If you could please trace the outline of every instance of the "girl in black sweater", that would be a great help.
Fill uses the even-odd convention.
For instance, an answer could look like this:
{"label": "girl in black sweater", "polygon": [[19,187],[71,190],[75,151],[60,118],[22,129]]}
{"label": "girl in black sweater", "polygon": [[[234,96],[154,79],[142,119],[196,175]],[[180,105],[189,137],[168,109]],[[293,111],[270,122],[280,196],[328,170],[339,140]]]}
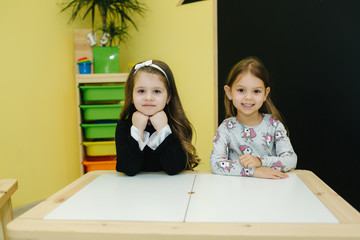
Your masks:
{"label": "girl in black sweater", "polygon": [[130,176],[134,176],[141,171],[164,171],[170,175],[174,175],[185,169],[193,170],[198,164],[200,160],[197,155],[195,147],[192,144],[192,139],[193,129],[183,110],[176,87],[173,75],[168,65],[161,61],[157,60],[149,60],[135,65],[132,69],[126,82],[125,91],[125,103],[117,125],[115,139],[116,143],[117,159],[116,170],[124,173]]}

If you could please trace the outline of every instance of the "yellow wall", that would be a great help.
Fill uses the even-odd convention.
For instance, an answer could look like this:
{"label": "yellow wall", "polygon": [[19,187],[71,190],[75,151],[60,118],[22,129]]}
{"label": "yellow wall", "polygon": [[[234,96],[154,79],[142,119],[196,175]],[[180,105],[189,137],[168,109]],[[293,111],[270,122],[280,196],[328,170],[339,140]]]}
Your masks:
{"label": "yellow wall", "polygon": [[[1,115],[0,120],[0,178],[17,178],[19,182],[19,190],[14,194],[13,203],[15,207],[44,199],[71,182],[80,176],[80,167],[78,157],[78,144],[73,51],[73,28],[91,28],[89,19],[67,25],[69,13],[59,13],[61,0],[35,0],[3,1],[0,11],[0,67],[1,71],[0,84]],[[165,61],[173,70],[184,108],[197,133],[196,146],[203,162],[197,169],[209,169],[208,161],[211,150],[215,124],[215,99],[214,52],[213,1],[209,0],[177,7],[178,0],[153,0],[146,2],[148,9],[143,17],[135,18],[140,32],[130,30],[131,38],[121,48],[121,71],[126,72],[128,63],[152,58]]]}

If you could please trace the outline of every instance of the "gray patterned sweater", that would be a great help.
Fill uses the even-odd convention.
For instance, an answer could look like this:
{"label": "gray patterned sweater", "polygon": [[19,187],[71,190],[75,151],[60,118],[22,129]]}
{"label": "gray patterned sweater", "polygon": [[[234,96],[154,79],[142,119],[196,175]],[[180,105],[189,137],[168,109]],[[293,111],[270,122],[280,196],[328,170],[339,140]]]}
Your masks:
{"label": "gray patterned sweater", "polygon": [[210,158],[210,166],[213,173],[225,175],[231,175],[252,176],[254,172],[255,168],[248,169],[242,166],[239,162],[239,156],[245,154],[250,154],[260,158],[262,162],[262,166],[276,169],[285,172],[296,168],[297,156],[294,151],[283,124],[274,118],[269,114],[263,114],[263,120],[258,126],[250,127],[246,126],[241,123],[234,117],[227,118],[222,122],[217,131],[213,141],[213,149]]}

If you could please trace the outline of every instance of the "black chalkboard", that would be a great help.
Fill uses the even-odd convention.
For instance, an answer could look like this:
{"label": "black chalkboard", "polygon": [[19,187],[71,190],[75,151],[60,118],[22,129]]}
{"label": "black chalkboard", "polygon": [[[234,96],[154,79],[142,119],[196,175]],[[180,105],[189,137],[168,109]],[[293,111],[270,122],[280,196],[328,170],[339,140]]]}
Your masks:
{"label": "black chalkboard", "polygon": [[298,155],[298,169],[307,169],[312,171],[316,174],[347,201],[360,211],[360,199],[359,195],[360,183],[359,169],[360,165],[360,73],[359,69],[360,61],[360,1],[354,0],[227,0],[217,1],[218,17],[218,54],[219,124],[224,119],[223,90],[224,83],[232,66],[241,59],[248,56],[256,56],[262,59],[269,71],[271,83],[271,97],[277,107],[285,118],[285,122],[290,131],[290,137],[295,150]]}

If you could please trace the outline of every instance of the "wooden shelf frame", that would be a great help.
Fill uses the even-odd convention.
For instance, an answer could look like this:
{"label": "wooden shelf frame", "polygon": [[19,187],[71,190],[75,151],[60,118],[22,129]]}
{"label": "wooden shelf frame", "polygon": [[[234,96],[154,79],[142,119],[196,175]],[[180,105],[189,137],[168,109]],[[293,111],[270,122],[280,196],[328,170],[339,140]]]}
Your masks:
{"label": "wooden shelf frame", "polygon": [[128,76],[128,73],[115,73],[111,74],[77,74],[76,76],[76,80],[77,84],[86,83],[107,83],[111,82],[116,83],[125,83]]}

